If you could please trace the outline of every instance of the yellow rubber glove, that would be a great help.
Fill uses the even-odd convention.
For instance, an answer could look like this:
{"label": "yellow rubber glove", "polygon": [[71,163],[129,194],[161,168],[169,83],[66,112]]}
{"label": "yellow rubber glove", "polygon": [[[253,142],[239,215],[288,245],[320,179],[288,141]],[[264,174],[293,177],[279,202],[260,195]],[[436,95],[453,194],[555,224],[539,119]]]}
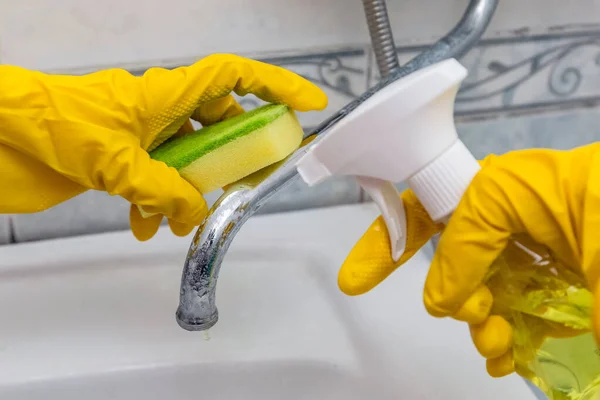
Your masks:
{"label": "yellow rubber glove", "polygon": [[[490,375],[498,377],[514,372],[511,348],[512,328],[502,317],[488,315],[493,302],[492,294],[482,282],[489,267],[505,248],[511,235],[526,233],[536,242],[547,247],[562,264],[580,274],[585,279],[597,300],[598,278],[600,274],[600,172],[600,144],[592,144],[568,151],[546,150],[528,150],[511,152],[501,156],[489,156],[481,162],[482,168],[473,180],[442,234],[427,277],[424,292],[424,303],[429,313],[436,317],[452,317],[470,324],[472,338],[477,349],[487,360],[487,368]],[[339,285],[344,294],[357,295],[369,291],[405,262],[436,232],[444,227],[434,225],[412,192],[402,193],[407,217],[408,239],[406,252],[396,264],[391,258],[388,234],[383,219],[378,218],[352,250],[339,272]],[[600,311],[594,315],[594,330],[598,340],[600,331]]]}
{"label": "yellow rubber glove", "polygon": [[[130,215],[131,228],[138,239],[147,240],[155,234],[164,215],[168,218],[172,231],[179,235],[186,235],[203,220],[207,210],[203,197],[171,167],[150,159],[148,152],[173,135],[192,131],[190,117],[205,126],[244,112],[230,93],[241,95],[251,93],[268,102],[283,103],[298,111],[321,110],[327,106],[327,96],[316,86],[299,76],[282,68],[233,55],[211,55],[190,66],[173,69],[152,68],[139,78],[122,69],[111,69],[83,76],[49,75],[12,66],[0,66],[0,162],[2,166],[0,177],[0,213],[26,213],[42,211],[90,189],[99,190],[121,196],[132,203]],[[158,214],[144,220],[135,205],[140,205],[147,213]]]}

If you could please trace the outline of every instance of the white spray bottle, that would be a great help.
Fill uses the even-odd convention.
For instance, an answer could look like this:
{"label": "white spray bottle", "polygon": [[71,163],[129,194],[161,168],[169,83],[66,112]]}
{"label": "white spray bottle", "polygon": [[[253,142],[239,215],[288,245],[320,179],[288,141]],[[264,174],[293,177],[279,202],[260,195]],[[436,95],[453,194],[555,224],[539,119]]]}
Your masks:
{"label": "white spray bottle", "polygon": [[406,222],[403,204],[394,183],[407,182],[434,221],[443,222],[451,215],[471,180],[480,168],[478,162],[458,137],[454,122],[454,102],[459,87],[468,71],[454,59],[448,59],[413,73],[392,83],[368,99],[329,131],[326,136],[313,145],[297,164],[298,171],[303,180],[310,185],[315,185],[334,175],[353,175],[379,207],[385,220],[390,237],[393,260],[398,260],[404,251],[406,240]]}
{"label": "white spray bottle", "polygon": [[[413,73],[390,84],[369,98],[316,142],[297,163],[297,170],[306,184],[315,185],[332,176],[353,175],[377,204],[385,220],[391,242],[392,257],[396,262],[404,252],[406,241],[406,220],[403,204],[394,183],[407,182],[434,222],[446,224],[468,186],[481,166],[458,137],[453,116],[455,96],[468,71],[454,59],[448,59]],[[531,241],[521,242],[513,239],[504,253],[491,267],[486,281],[494,296],[493,313],[500,313],[513,327],[513,355],[517,372],[541,388],[549,399],[587,399],[600,392],[600,364],[593,336],[590,332],[593,298],[583,279],[569,272],[568,268],[559,265],[544,248]],[[573,321],[578,321],[577,334],[569,338],[552,337],[546,330],[560,326],[573,329]],[[540,344],[535,340],[541,333],[547,338]]]}

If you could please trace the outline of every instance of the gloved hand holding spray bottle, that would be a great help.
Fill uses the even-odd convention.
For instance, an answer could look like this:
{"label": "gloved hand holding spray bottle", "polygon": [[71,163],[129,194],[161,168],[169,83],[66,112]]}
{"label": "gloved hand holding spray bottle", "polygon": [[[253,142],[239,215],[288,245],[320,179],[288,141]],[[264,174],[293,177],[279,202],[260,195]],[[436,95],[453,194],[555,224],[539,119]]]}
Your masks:
{"label": "gloved hand holding spray bottle", "polygon": [[[480,170],[480,164],[459,139],[454,125],[453,107],[458,88],[468,71],[455,60],[450,59],[425,68],[392,83],[370,98],[311,147],[297,165],[300,176],[311,186],[333,175],[354,175],[379,207],[387,229],[390,254],[379,255],[385,261],[375,260],[362,268],[361,278],[390,274],[376,269],[383,265],[404,262],[416,251],[413,245],[406,246],[411,230],[420,229],[407,216],[406,201],[422,206],[432,224],[420,228],[447,225],[459,203],[481,200],[465,197],[465,192]],[[455,308],[454,317],[469,322],[473,339],[478,349],[488,360],[488,371],[497,376],[515,371],[538,386],[552,400],[566,399],[577,400],[593,399],[600,391],[600,361],[592,332],[592,308],[594,300],[584,273],[563,265],[543,246],[526,234],[513,235],[503,253],[486,270],[466,267],[460,271],[429,271],[428,288],[452,286],[452,279],[472,289],[466,298],[445,308]],[[393,183],[406,182],[412,191],[401,198]],[[486,347],[485,335],[499,338],[493,346]],[[582,149],[581,157],[591,154],[589,149]],[[426,290],[426,299],[435,295]],[[435,315],[435,307],[430,305],[428,309]],[[378,249],[365,249],[376,254]]]}

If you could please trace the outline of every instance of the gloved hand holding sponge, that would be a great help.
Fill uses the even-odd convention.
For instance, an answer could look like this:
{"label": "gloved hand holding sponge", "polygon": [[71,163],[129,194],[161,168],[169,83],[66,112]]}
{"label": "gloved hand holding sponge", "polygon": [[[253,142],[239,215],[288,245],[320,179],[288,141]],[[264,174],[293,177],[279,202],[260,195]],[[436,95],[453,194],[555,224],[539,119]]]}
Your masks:
{"label": "gloved hand holding sponge", "polygon": [[[269,103],[284,104],[297,111],[321,110],[327,106],[327,96],[316,86],[307,80],[282,68],[233,55],[217,54],[204,58],[192,65],[173,69],[151,68],[141,77],[134,76],[122,69],[111,69],[81,76],[52,75],[13,66],[0,65],[0,161],[4,167],[0,179],[0,213],[26,213],[42,211],[91,189],[104,191],[121,196],[131,203],[130,220],[131,228],[138,239],[146,240],[153,236],[165,216],[171,228],[177,235],[185,235],[202,222],[208,210],[202,194],[173,168],[160,161],[152,159],[148,153],[173,136],[182,136],[194,131],[189,118],[199,122],[205,127],[240,114],[244,111],[231,94],[245,95],[251,93]],[[147,215],[142,217],[140,209]]]}

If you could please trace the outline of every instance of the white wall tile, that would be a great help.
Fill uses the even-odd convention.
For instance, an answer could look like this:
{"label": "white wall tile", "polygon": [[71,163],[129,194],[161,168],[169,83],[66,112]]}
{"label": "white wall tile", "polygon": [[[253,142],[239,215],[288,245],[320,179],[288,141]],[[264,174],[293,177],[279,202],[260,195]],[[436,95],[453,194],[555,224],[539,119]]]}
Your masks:
{"label": "white wall tile", "polygon": [[78,235],[126,229],[129,225],[128,219],[129,213],[129,204],[119,197],[113,197],[103,192],[89,191],[45,211],[31,214],[21,214],[13,216],[14,235],[15,241],[20,242]]}
{"label": "white wall tile", "polygon": [[[12,215],[12,221],[14,228],[14,238],[16,242],[23,242],[104,232],[130,229],[129,220],[129,203],[117,196],[110,196],[106,193],[95,191],[89,191],[68,201],[43,212],[28,214]],[[360,201],[360,189],[353,179],[342,178],[330,180],[314,187],[309,187],[299,180],[282,190],[271,198],[259,212],[264,213],[279,212],[318,207],[324,207],[342,204],[356,203]],[[0,244],[8,243],[10,238],[9,231],[8,216],[0,215]],[[205,196],[210,208],[222,191],[216,191]]]}
{"label": "white wall tile", "polygon": [[[0,0],[0,62],[44,70],[200,57],[214,52],[257,53],[334,47],[368,43],[368,35],[361,1],[357,0],[121,0],[56,0],[50,1],[28,0]],[[572,0],[569,4],[556,0],[502,0],[486,37],[517,31],[521,33],[547,32],[549,28],[558,33],[581,26],[597,24],[600,2],[592,0]],[[387,0],[395,35],[399,45],[428,43],[446,32],[459,20],[469,0]]]}
{"label": "white wall tile", "polygon": [[11,233],[10,216],[8,215],[0,215],[0,245],[7,244],[11,242]]}
{"label": "white wall tile", "polygon": [[460,136],[467,146],[476,157],[480,159],[491,153],[496,154],[503,154],[509,151],[532,148],[547,148],[567,150],[580,146],[600,141],[600,108],[590,108],[557,113],[534,114],[515,118],[504,118],[459,124],[457,128]]}

